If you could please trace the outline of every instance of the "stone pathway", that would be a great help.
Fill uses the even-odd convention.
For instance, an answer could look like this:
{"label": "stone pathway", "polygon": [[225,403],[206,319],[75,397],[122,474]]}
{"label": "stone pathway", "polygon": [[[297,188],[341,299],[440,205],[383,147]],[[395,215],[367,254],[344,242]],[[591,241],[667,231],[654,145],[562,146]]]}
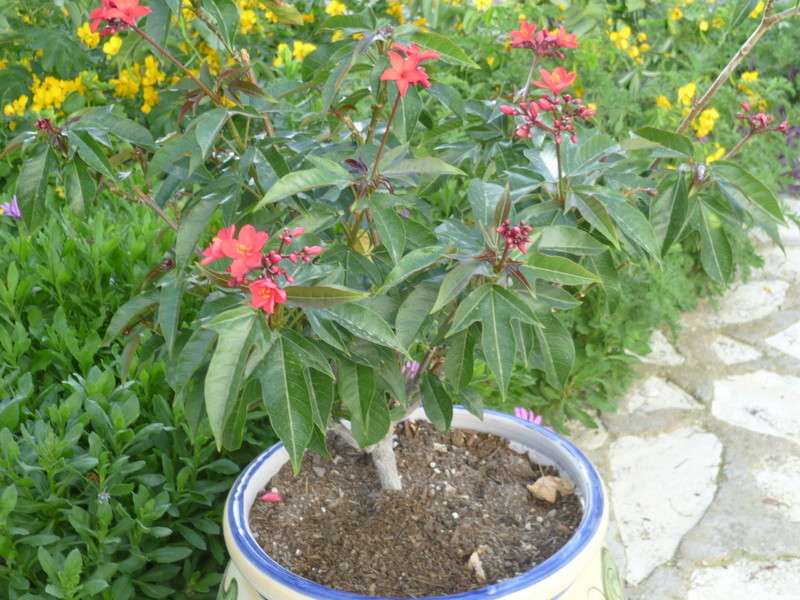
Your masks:
{"label": "stone pathway", "polygon": [[[766,264],[712,305],[708,302],[684,317],[679,337],[673,342],[657,331],[640,371],[642,376],[620,403],[620,412],[603,415],[601,430],[577,432],[573,440],[595,462],[607,482],[614,517],[608,541],[624,579],[629,600],[800,600],[800,228],[793,224],[781,231],[786,253],[761,237],[755,241]],[[789,211],[800,215],[800,201],[788,201]]]}

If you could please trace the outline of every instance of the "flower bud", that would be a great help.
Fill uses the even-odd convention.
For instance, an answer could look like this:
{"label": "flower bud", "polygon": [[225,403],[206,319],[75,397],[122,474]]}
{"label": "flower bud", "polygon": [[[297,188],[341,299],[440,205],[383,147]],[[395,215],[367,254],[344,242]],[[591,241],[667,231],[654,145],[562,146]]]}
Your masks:
{"label": "flower bud", "polygon": [[750,107],[747,101],[741,101],[740,105],[745,111],[749,113],[750,111]]}
{"label": "flower bud", "polygon": [[545,111],[549,111],[553,109],[553,104],[547,98],[543,97],[538,101],[538,104],[541,109]]}
{"label": "flower bud", "polygon": [[788,123],[787,121],[783,121],[777,128],[777,130],[784,133],[788,131]]}
{"label": "flower bud", "polygon": [[323,250],[323,248],[319,246],[313,246],[309,247],[304,247],[303,249],[303,253],[308,256],[314,256],[320,254]]}
{"label": "flower bud", "polygon": [[499,108],[500,111],[507,115],[514,116],[515,116],[519,114],[518,110],[510,106],[504,105]]}
{"label": "flower bud", "polygon": [[296,227],[291,233],[292,236],[295,237],[299,236],[305,233],[305,228],[301,227]]}

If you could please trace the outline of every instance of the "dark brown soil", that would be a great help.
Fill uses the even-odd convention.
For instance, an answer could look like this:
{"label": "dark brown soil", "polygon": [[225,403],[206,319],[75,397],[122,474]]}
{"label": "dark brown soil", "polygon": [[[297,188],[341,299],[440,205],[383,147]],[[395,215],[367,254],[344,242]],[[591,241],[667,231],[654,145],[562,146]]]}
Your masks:
{"label": "dark brown soil", "polygon": [[[398,428],[396,451],[404,485],[403,492],[381,491],[370,457],[334,439],[329,442],[335,463],[311,454],[305,459],[301,473],[295,478],[288,463],[266,488],[281,492],[282,501],[274,504],[257,500],[250,514],[250,527],[262,547],[274,560],[296,574],[337,590],[376,596],[411,598],[459,593],[483,587],[519,575],[552,555],[569,540],[583,513],[576,495],[560,496],[554,504],[535,499],[525,487],[544,475],[558,475],[550,469],[532,464],[528,458],[510,450],[506,441],[493,435],[454,429],[444,436],[426,423],[413,423]],[[481,581],[474,568],[467,565],[476,551],[487,579]]]}

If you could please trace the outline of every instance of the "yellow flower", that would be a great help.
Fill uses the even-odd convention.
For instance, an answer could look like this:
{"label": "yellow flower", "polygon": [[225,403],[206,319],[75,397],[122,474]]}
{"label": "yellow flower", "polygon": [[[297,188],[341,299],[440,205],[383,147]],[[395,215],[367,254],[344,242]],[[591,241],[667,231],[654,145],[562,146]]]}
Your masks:
{"label": "yellow flower", "polygon": [[725,24],[725,20],[719,17],[715,17],[712,21],[712,26],[717,29],[722,28]]}
{"label": "yellow flower", "polygon": [[704,19],[702,19],[698,24],[698,29],[703,32],[707,32],[708,31],[710,26],[708,21]]}
{"label": "yellow flower", "polygon": [[106,54],[106,58],[110,60],[114,56],[118,53],[122,45],[122,38],[116,35],[112,35],[103,45],[102,50]]}
{"label": "yellow flower", "polygon": [[628,53],[629,57],[633,58],[637,58],[639,56],[640,52],[639,48],[636,46],[632,46],[628,51]]}
{"label": "yellow flower", "polygon": [[692,82],[684,86],[678,88],[677,92],[678,94],[678,102],[687,106],[691,106],[696,95],[696,84]]}
{"label": "yellow flower", "polygon": [[403,15],[403,3],[399,0],[393,0],[388,3],[388,7],[385,12],[399,21],[401,24],[405,22]]}
{"label": "yellow flower", "polygon": [[3,110],[5,116],[20,116],[24,115],[27,104],[29,99],[27,95],[21,95],[20,97],[5,106]]}
{"label": "yellow flower", "polygon": [[82,43],[91,49],[95,48],[100,42],[100,36],[97,32],[92,32],[89,23],[85,22],[77,29],[77,34]]}
{"label": "yellow flower", "polygon": [[137,63],[130,67],[121,71],[117,79],[111,79],[110,82],[114,87],[114,95],[118,98],[133,98],[138,94],[140,87],[140,76],[139,71],[140,67]]}
{"label": "yellow flower", "polygon": [[346,5],[338,0],[331,0],[331,2],[326,6],[325,11],[328,14],[332,16],[343,15],[347,9]]}
{"label": "yellow flower", "polygon": [[640,32],[637,36],[637,41],[641,43],[647,40],[647,34],[643,32]]}
{"label": "yellow flower", "polygon": [[[521,23],[527,21],[527,16],[521,13],[519,14],[518,15],[518,22]],[[608,24],[611,25],[611,23]]]}
{"label": "yellow flower", "polygon": [[279,67],[283,66],[284,62],[284,55],[289,55],[288,48],[288,44],[284,43],[280,43],[276,49],[277,55],[273,62],[273,67]]}
{"label": "yellow flower", "polygon": [[491,56],[493,57],[488,57],[485,59],[489,67],[492,68],[495,62],[495,57]]}
{"label": "yellow flower", "polygon": [[746,71],[741,74],[741,80],[744,82],[751,82],[758,81],[759,77],[759,71]]}
{"label": "yellow flower", "polygon": [[705,137],[714,129],[715,122],[720,116],[717,110],[713,108],[703,110],[694,122],[693,120],[692,126],[695,130],[695,134],[700,138]]}
{"label": "yellow flower", "polygon": [[337,30],[335,31],[334,31],[331,38],[331,42],[336,42],[346,37],[343,30]]}
{"label": "yellow flower", "polygon": [[307,23],[315,23],[315,15],[312,11],[311,13],[303,14],[302,17],[304,22]]}
{"label": "yellow flower", "polygon": [[656,100],[656,105],[660,108],[666,109],[670,109],[671,107],[671,103],[665,95],[660,95]]}
{"label": "yellow flower", "polygon": [[475,8],[479,11],[486,12],[492,5],[492,0],[474,0]]}
{"label": "yellow flower", "polygon": [[756,19],[760,17],[765,7],[765,2],[759,1],[753,11],[749,14],[749,18]]}
{"label": "yellow flower", "polygon": [[292,55],[294,59],[298,61],[302,61],[305,57],[316,49],[316,46],[313,44],[300,41],[294,41],[293,44]]}
{"label": "yellow flower", "polygon": [[166,76],[165,73],[159,70],[159,64],[157,60],[154,56],[150,55],[145,58],[144,63],[145,72],[142,78],[142,84],[146,86],[153,86],[164,81]]}
{"label": "yellow flower", "polygon": [[255,11],[250,9],[241,10],[240,17],[240,33],[244,35],[256,31],[257,16]]}
{"label": "yellow flower", "polygon": [[277,23],[279,20],[278,16],[276,14],[269,10],[265,10],[264,17],[266,20],[273,23]]}
{"label": "yellow flower", "polygon": [[669,18],[674,21],[676,21],[680,19],[684,16],[682,12],[679,7],[675,6],[672,10]]}
{"label": "yellow flower", "polygon": [[706,155],[705,162],[709,164],[714,161],[718,160],[724,156],[726,149],[718,143],[713,144],[716,149],[713,153]]}
{"label": "yellow flower", "polygon": [[143,99],[144,101],[141,110],[145,115],[151,112],[153,106],[158,103],[159,99],[157,91],[151,86],[145,86],[143,89]]}

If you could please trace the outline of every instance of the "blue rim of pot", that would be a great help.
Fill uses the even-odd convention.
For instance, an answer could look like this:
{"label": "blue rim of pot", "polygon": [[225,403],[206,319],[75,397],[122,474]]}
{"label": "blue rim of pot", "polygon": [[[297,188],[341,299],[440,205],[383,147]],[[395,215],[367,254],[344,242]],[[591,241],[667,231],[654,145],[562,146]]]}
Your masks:
{"label": "blue rim of pot", "polygon": [[[590,542],[602,523],[605,498],[599,476],[588,458],[571,443],[548,429],[506,413],[485,409],[484,414],[508,419],[532,429],[560,447],[563,452],[573,459],[580,473],[588,483],[586,489],[582,489],[584,502],[584,515],[572,538],[556,553],[530,570],[510,579],[479,589],[452,595],[426,597],[425,600],[486,600],[517,592],[530,587],[551,576],[580,554]],[[375,597],[335,590],[296,575],[276,562],[266,554],[251,535],[241,533],[250,531],[247,525],[250,506],[244,501],[244,489],[264,462],[283,449],[282,443],[277,443],[255,458],[238,477],[232,488],[228,505],[228,517],[232,537],[238,548],[250,563],[281,584],[300,593],[324,600],[371,600]],[[382,598],[374,600],[407,600],[407,599]]]}

